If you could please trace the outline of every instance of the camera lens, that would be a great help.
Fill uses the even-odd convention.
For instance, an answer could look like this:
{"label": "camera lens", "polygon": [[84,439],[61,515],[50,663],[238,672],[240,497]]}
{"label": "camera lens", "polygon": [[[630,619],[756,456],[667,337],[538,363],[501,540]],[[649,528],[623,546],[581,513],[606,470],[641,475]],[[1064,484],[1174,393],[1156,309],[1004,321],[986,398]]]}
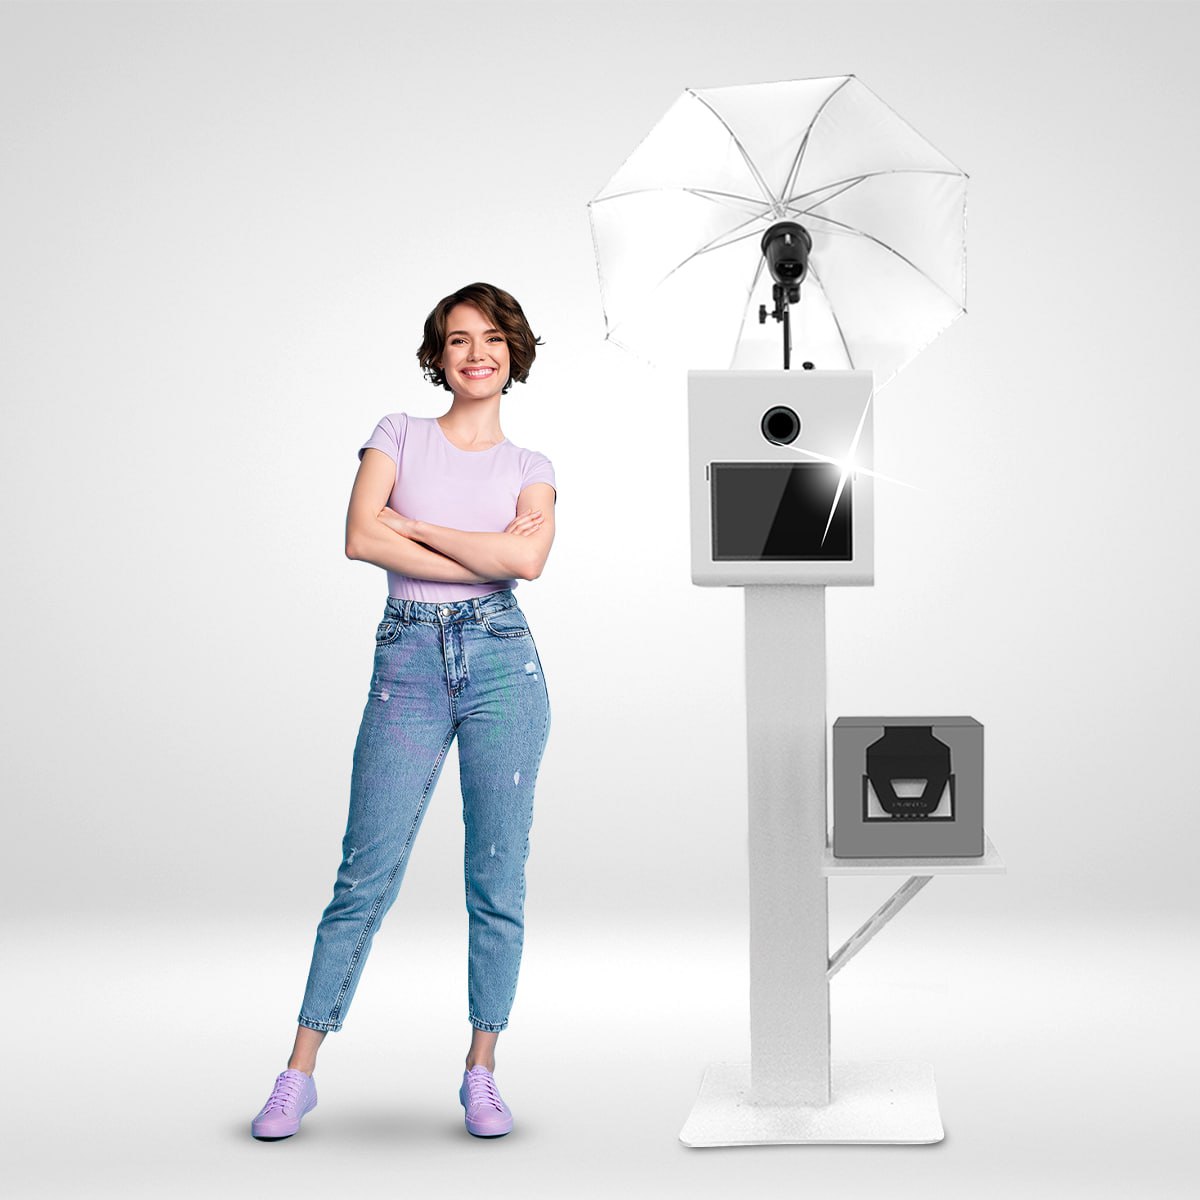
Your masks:
{"label": "camera lens", "polygon": [[798,437],[801,427],[800,419],[793,409],[784,406],[776,406],[767,411],[762,418],[761,429],[764,437],[771,442],[783,445],[790,444]]}

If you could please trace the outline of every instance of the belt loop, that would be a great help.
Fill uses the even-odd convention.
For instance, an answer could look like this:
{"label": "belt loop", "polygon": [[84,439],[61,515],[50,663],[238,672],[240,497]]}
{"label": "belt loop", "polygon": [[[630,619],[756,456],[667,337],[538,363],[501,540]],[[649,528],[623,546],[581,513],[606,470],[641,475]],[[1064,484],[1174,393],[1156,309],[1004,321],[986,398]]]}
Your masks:
{"label": "belt loop", "polygon": [[407,598],[404,602],[402,617],[403,623],[407,625],[411,624],[411,618],[412,600]]}
{"label": "belt loop", "polygon": [[472,597],[471,599],[474,609],[475,617],[476,621],[482,621],[482,615],[481,608],[478,597]]}

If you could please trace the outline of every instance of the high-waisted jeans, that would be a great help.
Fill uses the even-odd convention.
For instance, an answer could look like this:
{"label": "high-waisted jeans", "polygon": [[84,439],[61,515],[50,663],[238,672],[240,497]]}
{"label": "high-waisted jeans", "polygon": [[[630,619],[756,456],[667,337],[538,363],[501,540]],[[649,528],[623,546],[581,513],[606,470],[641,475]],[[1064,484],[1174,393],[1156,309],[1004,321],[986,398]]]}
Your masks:
{"label": "high-waisted jeans", "polygon": [[372,681],[355,748],[348,820],[332,898],[320,922],[298,1024],[327,1032],[341,1029],[377,930],[398,893],[413,843],[451,743],[457,734],[465,836],[466,904],[469,916],[468,1017],[475,1029],[505,1030],[515,994],[523,942],[525,879],[536,777],[550,727],[549,699],[533,637],[511,589],[471,599],[431,603],[388,598],[377,632]]}

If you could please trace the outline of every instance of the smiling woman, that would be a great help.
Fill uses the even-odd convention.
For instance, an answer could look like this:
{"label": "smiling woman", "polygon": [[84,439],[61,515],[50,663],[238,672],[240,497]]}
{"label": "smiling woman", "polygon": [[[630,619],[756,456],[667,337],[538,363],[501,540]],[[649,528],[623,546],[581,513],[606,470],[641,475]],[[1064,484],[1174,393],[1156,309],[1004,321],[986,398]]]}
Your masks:
{"label": "smiling woman", "polygon": [[251,1129],[260,1140],[291,1136],[317,1101],[313,1078],[317,1050],[327,1033],[341,1029],[377,930],[398,893],[410,852],[451,743],[458,738],[465,838],[466,896],[469,918],[468,1018],[472,1032],[459,1094],[470,1134],[493,1137],[511,1131],[512,1117],[493,1079],[495,1042],[509,1020],[522,952],[525,879],[536,777],[549,732],[551,705],[530,627],[513,594],[518,582],[540,576],[554,539],[555,474],[546,455],[511,444],[499,425],[499,403],[514,381],[526,381],[539,343],[514,297],[490,284],[475,283],[445,298],[428,315],[418,359],[429,381],[453,394],[450,409],[437,418],[394,413],[383,416],[362,448],[346,521],[346,555],[386,569],[389,592],[376,634],[372,677],[354,754],[349,812],[333,894],[319,924],[291,1058]]}
{"label": "smiling woman", "polygon": [[457,308],[469,321],[471,308],[482,317],[487,328],[475,331],[505,344],[512,371],[507,379],[501,375],[502,393],[507,393],[512,382],[526,382],[540,341],[533,335],[520,305],[509,293],[486,283],[476,283],[463,288],[440,302],[426,318],[423,342],[417,352],[418,361],[432,382],[451,391],[455,390],[447,378],[443,365],[444,350],[456,351],[452,340],[458,337],[460,348],[469,336],[466,330],[458,328],[460,322],[450,319]]}

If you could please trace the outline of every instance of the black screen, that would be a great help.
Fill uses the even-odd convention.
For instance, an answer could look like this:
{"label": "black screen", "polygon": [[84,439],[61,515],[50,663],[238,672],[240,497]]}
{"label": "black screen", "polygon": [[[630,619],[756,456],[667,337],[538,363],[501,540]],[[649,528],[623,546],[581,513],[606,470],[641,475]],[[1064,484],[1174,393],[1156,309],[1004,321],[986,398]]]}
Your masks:
{"label": "black screen", "polygon": [[852,478],[848,476],[827,534],[822,542],[841,472],[836,464],[816,462],[812,463],[712,463],[710,467],[714,561],[849,561],[852,557],[851,501]]}

